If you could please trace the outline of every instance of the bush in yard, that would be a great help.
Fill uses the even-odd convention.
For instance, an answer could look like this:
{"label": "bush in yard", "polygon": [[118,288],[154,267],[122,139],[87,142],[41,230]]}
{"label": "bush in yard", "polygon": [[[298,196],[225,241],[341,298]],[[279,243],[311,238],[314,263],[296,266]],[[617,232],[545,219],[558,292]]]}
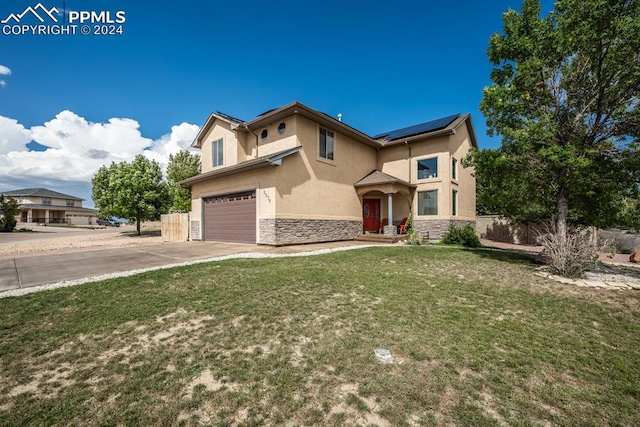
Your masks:
{"label": "bush in yard", "polygon": [[539,255],[537,259],[550,267],[553,272],[566,277],[581,277],[583,273],[596,265],[601,248],[591,229],[582,227],[573,229],[567,231],[566,237],[554,232],[549,232],[542,234],[538,237],[538,244],[542,245],[544,249]]}
{"label": "bush in yard", "polygon": [[442,239],[442,243],[450,245],[463,245],[461,246],[476,248],[482,246],[475,232],[475,229],[470,225],[466,225],[462,227],[451,226],[448,231]]}
{"label": "bush in yard", "polygon": [[409,245],[422,245],[427,243],[428,239],[424,238],[418,231],[412,229],[408,231],[407,235],[408,237],[405,243]]}

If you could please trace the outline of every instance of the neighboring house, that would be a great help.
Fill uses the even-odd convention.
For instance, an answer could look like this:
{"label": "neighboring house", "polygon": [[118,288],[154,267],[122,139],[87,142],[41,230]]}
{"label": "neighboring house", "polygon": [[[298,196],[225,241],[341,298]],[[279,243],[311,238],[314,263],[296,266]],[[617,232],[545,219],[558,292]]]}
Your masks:
{"label": "neighboring house", "polygon": [[59,224],[82,225],[95,224],[97,210],[82,207],[83,199],[42,188],[32,188],[30,189],[25,189],[2,192],[5,196],[14,199],[18,202],[20,209],[20,215],[15,219],[19,222],[24,223]]}
{"label": "neighboring house", "polygon": [[[192,144],[202,152],[202,173],[180,183],[192,189],[191,239],[280,245],[354,239],[360,234],[377,232],[382,228],[387,235],[395,234],[396,226],[413,211],[413,228],[432,239],[440,239],[449,226],[475,223],[475,179],[470,168],[462,168],[460,161],[477,143],[469,114],[455,115],[371,137],[341,121],[297,102],[269,111],[248,122],[217,112],[210,115]],[[391,219],[392,226],[381,222]]]}

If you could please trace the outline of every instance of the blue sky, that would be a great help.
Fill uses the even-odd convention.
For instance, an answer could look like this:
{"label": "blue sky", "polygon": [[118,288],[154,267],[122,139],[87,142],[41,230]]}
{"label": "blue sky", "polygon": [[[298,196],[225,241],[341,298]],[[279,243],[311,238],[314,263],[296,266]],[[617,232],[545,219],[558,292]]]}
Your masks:
{"label": "blue sky", "polygon": [[[520,10],[521,0],[460,1],[455,3],[428,1],[228,1],[159,3],[146,1],[66,0],[66,10],[78,11],[126,12],[121,35],[62,35],[0,34],[0,118],[0,191],[41,185],[86,198],[90,207],[90,178],[102,160],[105,164],[129,158],[143,150],[162,163],[171,151],[187,146],[197,129],[214,109],[249,121],[262,112],[296,100],[333,116],[341,112],[345,122],[371,135],[457,113],[471,113],[480,148],[498,147],[500,140],[486,136],[485,120],[478,109],[483,87],[490,84],[491,65],[485,55],[490,34],[502,30],[501,14],[509,8]],[[35,0],[3,2],[0,6],[0,21],[39,3]],[[43,7],[62,9],[62,1],[42,1]],[[21,23],[39,24],[32,16],[26,15]],[[28,148],[41,150],[49,146],[48,154],[36,154]],[[548,13],[552,1],[542,1]],[[44,165],[57,163],[58,169]]]}

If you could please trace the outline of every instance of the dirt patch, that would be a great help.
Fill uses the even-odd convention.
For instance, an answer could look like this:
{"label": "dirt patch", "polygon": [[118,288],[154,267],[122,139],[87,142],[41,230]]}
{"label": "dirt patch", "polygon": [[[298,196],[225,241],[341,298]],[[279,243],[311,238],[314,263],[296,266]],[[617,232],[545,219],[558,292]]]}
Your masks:
{"label": "dirt patch", "polygon": [[161,236],[151,236],[143,235],[141,237],[129,234],[122,234],[121,231],[116,233],[107,233],[96,231],[96,234],[90,234],[74,235],[74,233],[56,233],[56,236],[47,236],[40,239],[33,239],[3,244],[0,244],[0,259],[17,257],[41,254],[49,252],[54,252],[58,253],[79,251],[138,246],[162,242]]}
{"label": "dirt patch", "polygon": [[192,380],[187,386],[184,394],[187,399],[191,399],[193,397],[194,389],[199,385],[203,386],[205,390],[215,392],[223,389],[233,390],[238,388],[238,384],[227,382],[225,378],[221,379],[216,379],[210,369],[205,369],[200,375]]}

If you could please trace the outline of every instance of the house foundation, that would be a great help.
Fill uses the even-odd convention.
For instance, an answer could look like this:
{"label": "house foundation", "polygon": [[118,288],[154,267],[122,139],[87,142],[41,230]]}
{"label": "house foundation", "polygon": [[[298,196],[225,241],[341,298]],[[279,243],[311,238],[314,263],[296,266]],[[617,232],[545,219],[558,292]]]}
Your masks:
{"label": "house foundation", "polygon": [[353,240],[361,233],[362,227],[362,222],[355,220],[325,220],[291,219],[276,218],[274,219],[260,219],[260,233],[259,243],[279,246],[282,245],[287,245],[336,241]]}
{"label": "house foundation", "polygon": [[423,236],[427,236],[431,240],[441,240],[447,232],[451,226],[462,227],[466,225],[470,225],[475,228],[476,222],[468,220],[458,220],[443,219],[439,220],[413,220],[413,229],[418,232]]}

